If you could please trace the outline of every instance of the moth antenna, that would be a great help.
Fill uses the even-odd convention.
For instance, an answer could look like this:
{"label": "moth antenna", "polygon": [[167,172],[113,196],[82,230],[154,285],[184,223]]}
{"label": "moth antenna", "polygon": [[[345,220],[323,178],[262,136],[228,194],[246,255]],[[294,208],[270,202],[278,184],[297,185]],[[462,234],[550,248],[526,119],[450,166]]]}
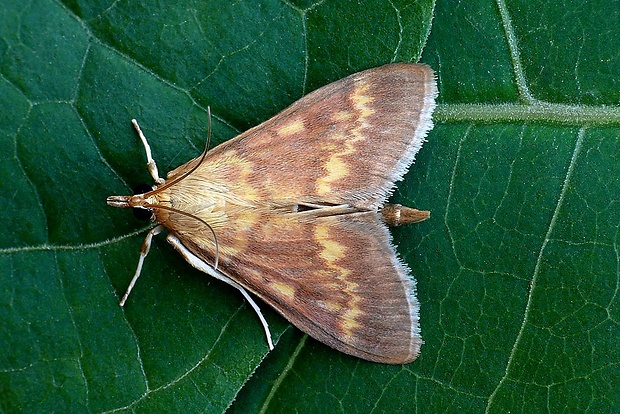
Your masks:
{"label": "moth antenna", "polygon": [[207,106],[208,124],[207,134],[207,138],[205,147],[204,152],[208,152],[209,147],[212,133],[212,120],[210,106]]}
{"label": "moth antenna", "polygon": [[[208,117],[208,129],[206,146],[198,162],[189,170],[183,173],[179,176],[169,181],[165,181],[157,176],[157,180],[152,172],[151,174],[153,177],[160,186],[145,194],[152,195],[177,183],[184,179],[195,171],[204,161],[208,152],[211,135],[211,114],[210,107],[207,107]],[[154,167],[155,174],[157,174],[157,170],[155,162],[150,155],[150,147],[147,142],[145,137],[142,133],[137,125],[137,121],[133,120],[132,121],[138,132],[147,152],[147,160],[150,158]],[[150,173],[152,171],[149,163],[147,161],[147,167]]]}
{"label": "moth antenna", "polygon": [[[165,210],[180,214],[198,221],[207,227],[211,231],[214,240],[215,250],[214,269],[217,270],[219,261],[219,243],[215,232],[212,226],[205,221],[199,217],[187,212],[170,207],[166,206],[151,204],[145,204],[143,207],[145,208]],[[161,226],[157,226],[156,228]],[[154,234],[160,234],[159,233]]]}
{"label": "moth antenna", "polygon": [[[129,295],[141,273],[144,261],[150,250],[153,237],[161,233],[164,229],[164,225],[157,225],[148,232],[142,245],[140,250],[140,254],[137,267],[134,275],[126,291],[123,295],[119,303],[122,308],[127,300]],[[153,205],[145,205],[146,208],[154,209],[157,208],[174,212],[189,217],[198,221],[205,225],[211,232],[214,238],[215,250],[214,270],[218,270],[219,254],[219,243],[215,231],[207,222],[196,216],[186,212],[169,207]]]}

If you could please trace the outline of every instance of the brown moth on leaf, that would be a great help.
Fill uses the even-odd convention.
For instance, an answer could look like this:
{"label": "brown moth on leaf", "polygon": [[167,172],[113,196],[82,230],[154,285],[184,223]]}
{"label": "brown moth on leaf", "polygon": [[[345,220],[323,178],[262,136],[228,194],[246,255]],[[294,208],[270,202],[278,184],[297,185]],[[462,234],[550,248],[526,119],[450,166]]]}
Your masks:
{"label": "brown moth on leaf", "polygon": [[271,348],[271,336],[266,322],[248,292],[257,296],[310,336],[342,352],[375,362],[394,364],[409,363],[417,357],[422,343],[419,325],[419,307],[415,292],[415,282],[408,268],[397,256],[386,224],[397,225],[425,220],[431,213],[397,205],[385,204],[397,181],[402,179],[431,128],[437,90],[434,72],[422,64],[396,63],[356,73],[310,93],[274,117],[169,172],[166,180],[160,179],[145,138],[134,121],[147,153],[148,168],[156,184],[136,196],[108,196],[107,203],[112,206],[138,208],[159,224],[149,232],[143,245],[136,274],[121,302],[122,306],[140,273],[153,236],[167,228],[167,240],[195,267],[237,288],[261,318]]}

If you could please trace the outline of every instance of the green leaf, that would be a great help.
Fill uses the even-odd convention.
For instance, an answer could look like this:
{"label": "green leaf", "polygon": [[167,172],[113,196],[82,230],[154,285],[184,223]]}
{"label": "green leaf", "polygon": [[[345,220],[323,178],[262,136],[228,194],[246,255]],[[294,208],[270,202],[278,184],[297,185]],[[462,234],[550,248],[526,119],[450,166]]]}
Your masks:
{"label": "green leaf", "polygon": [[[139,411],[144,412],[531,412],[620,412],[619,249],[620,207],[616,200],[620,187],[620,54],[620,6],[606,2],[478,2],[340,1],[236,2],[183,0],[172,5],[151,1],[5,1],[0,12],[0,145],[0,217],[4,228],[0,242],[0,405],[3,412]],[[268,118],[309,91],[354,72],[393,61],[417,61],[420,56],[437,71],[440,94],[434,129],[393,199],[433,211],[430,221],[392,230],[399,252],[416,275],[424,345],[418,361],[402,367],[374,364],[344,355],[306,337],[261,303],[278,344],[269,353],[259,321],[237,292],[193,270],[162,238],[155,239],[141,277],[124,309],[117,304],[133,273],[146,226],[126,211],[105,206],[107,195],[130,193],[133,185],[151,181],[145,167],[143,150],[128,120],[138,118],[150,142],[162,174],[198,155],[205,145],[208,105],[213,114],[213,146]]]}

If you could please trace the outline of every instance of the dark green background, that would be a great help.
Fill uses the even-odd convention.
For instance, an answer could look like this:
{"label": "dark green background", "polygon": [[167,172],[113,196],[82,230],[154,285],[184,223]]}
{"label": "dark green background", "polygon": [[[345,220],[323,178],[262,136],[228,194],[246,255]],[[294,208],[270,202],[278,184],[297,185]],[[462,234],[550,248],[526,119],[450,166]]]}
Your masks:
{"label": "dark green background", "polygon": [[[226,412],[579,412],[620,412],[619,207],[620,173],[620,5],[605,1],[398,1],[180,1],[170,4],[149,0],[30,1],[3,0],[0,12],[0,409],[4,412]],[[398,187],[395,200],[433,211],[428,222],[393,230],[398,249],[417,279],[424,344],[420,358],[407,366],[383,366],[348,357],[307,338],[263,306],[279,344],[268,354],[261,325],[237,292],[191,269],[161,237],[155,241],[141,278],[124,310],[117,303],[133,273],[146,226],[127,212],[105,206],[107,195],[129,193],[135,184],[149,181],[142,148],[128,121],[137,117],[149,138],[162,174],[201,153],[206,138],[208,105],[213,109],[213,145],[269,118],[307,92],[356,71],[394,61],[420,60],[436,69],[440,94],[435,127],[407,177]]]}

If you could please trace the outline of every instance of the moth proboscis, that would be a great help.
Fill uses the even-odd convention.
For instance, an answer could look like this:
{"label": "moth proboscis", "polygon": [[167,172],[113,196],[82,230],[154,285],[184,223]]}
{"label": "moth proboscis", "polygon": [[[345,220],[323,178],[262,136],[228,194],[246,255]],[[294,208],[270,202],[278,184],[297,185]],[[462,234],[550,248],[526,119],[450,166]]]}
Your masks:
{"label": "moth proboscis", "polygon": [[425,64],[395,63],[363,71],[334,82],[307,95],[274,117],[169,172],[166,180],[160,179],[146,139],[134,121],[147,153],[147,166],[156,184],[144,192],[131,196],[109,196],[106,202],[112,206],[145,210],[158,225],[149,231],[143,244],[137,270],[122,301],[122,306],[139,275],[153,236],[167,228],[167,239],[191,265],[238,289],[255,310],[262,322],[271,348],[271,336],[267,323],[249,293],[256,295],[308,335],[340,351],[371,361],[394,364],[409,363],[417,357],[422,343],[419,325],[419,306],[415,293],[415,281],[395,251],[386,224],[397,225],[422,221],[429,217],[430,212],[385,202],[408,169],[431,127],[437,89],[433,71]]}

